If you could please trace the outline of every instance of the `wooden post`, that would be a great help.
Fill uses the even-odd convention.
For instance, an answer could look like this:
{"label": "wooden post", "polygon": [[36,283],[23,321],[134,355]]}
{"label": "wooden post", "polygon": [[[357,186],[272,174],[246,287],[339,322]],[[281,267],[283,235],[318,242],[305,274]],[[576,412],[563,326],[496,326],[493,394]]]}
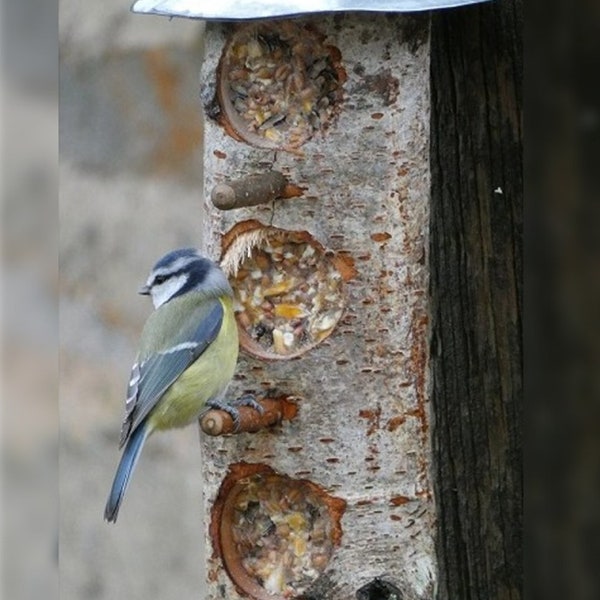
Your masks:
{"label": "wooden post", "polygon": [[[224,568],[222,555],[235,549],[235,544],[220,542],[219,520],[232,511],[226,495],[237,485],[225,479],[249,468],[259,481],[273,482],[274,473],[290,479],[292,494],[296,480],[309,481],[311,497],[321,497],[340,519],[341,530],[332,526],[333,552],[321,575],[304,589],[305,597],[333,600],[382,597],[430,600],[436,587],[437,571],[434,548],[435,514],[430,473],[428,250],[430,178],[429,173],[429,16],[342,14],[293,21],[321,37],[341,66],[342,97],[327,128],[291,151],[256,148],[229,135],[217,121],[222,118],[215,100],[219,60],[226,44],[239,25],[208,22],[206,29],[206,53],[201,75],[203,100],[207,115],[204,154],[207,250],[216,257],[220,256],[221,235],[237,222],[252,218],[287,230],[306,230],[327,249],[345,258],[357,273],[345,286],[346,311],[330,337],[295,360],[264,361],[243,354],[230,395],[271,390],[298,398],[298,416],[276,428],[251,434],[214,438],[202,436],[205,523],[209,545],[206,552],[206,598],[245,598]],[[208,202],[217,184],[272,170],[278,171],[305,192],[298,198],[222,212]],[[272,50],[278,46],[277,35],[261,34],[260,44]],[[245,102],[247,89],[238,96]],[[280,115],[268,116],[275,124]]]}
{"label": "wooden post", "polygon": [[522,442],[521,425],[523,385],[521,333],[522,305],[522,208],[523,194],[522,104],[521,89],[522,67],[522,5],[520,0],[504,0],[432,15],[432,147],[431,282],[434,473],[438,520],[437,545],[440,575],[437,599],[442,600],[465,599],[516,600],[522,597]]}

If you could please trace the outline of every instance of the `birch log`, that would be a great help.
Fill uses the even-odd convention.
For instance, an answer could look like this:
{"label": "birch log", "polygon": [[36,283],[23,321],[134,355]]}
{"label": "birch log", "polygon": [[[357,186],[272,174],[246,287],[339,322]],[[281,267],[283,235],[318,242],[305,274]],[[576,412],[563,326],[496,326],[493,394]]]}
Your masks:
{"label": "birch log", "polygon": [[[281,228],[309,231],[324,246],[353,258],[357,275],[346,287],[347,306],[344,317],[330,337],[298,360],[266,362],[242,355],[231,395],[268,389],[299,398],[299,416],[273,430],[220,438],[202,436],[205,538],[212,544],[208,529],[219,488],[231,465],[244,461],[267,466],[289,477],[306,479],[346,502],[340,543],[324,573],[306,596],[334,600],[367,597],[370,584],[397,591],[404,600],[432,598],[436,583],[434,536],[435,510],[430,479],[429,398],[428,224],[429,220],[429,25],[427,16],[344,14],[309,19],[310,25],[326,36],[326,42],[338,48],[347,77],[339,114],[326,132],[317,134],[301,147],[301,153],[259,149],[231,138],[215,120],[216,73],[221,52],[235,24],[207,23],[205,57],[201,75],[202,95],[207,115],[204,144],[205,238],[210,255],[220,257],[220,236],[238,221],[254,218]],[[221,213],[207,201],[214,186],[224,181],[271,169],[282,172],[291,182],[306,189],[303,198]],[[206,549],[206,598],[240,598],[239,593],[212,547]]]}

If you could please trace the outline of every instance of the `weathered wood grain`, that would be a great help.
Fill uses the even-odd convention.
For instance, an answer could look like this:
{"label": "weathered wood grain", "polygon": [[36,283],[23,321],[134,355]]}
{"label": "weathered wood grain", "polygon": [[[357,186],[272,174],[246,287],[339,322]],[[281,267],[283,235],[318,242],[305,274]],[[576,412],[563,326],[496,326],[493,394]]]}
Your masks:
{"label": "weathered wood grain", "polygon": [[438,600],[516,600],[522,598],[522,355],[521,328],[523,288],[522,284],[523,156],[521,77],[521,31],[522,9],[520,0],[504,0],[432,15],[432,122],[431,277],[434,477],[438,519],[437,552],[440,572]]}

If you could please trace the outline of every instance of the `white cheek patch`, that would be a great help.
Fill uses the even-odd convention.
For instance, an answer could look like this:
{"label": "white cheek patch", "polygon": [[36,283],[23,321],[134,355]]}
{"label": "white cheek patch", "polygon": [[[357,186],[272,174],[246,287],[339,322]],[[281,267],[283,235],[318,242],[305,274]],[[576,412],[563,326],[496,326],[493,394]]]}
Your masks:
{"label": "white cheek patch", "polygon": [[186,283],[188,279],[188,274],[182,274],[177,277],[172,277],[163,283],[162,284],[154,285],[151,289],[151,293],[152,299],[155,309],[159,308],[163,304],[176,294]]}

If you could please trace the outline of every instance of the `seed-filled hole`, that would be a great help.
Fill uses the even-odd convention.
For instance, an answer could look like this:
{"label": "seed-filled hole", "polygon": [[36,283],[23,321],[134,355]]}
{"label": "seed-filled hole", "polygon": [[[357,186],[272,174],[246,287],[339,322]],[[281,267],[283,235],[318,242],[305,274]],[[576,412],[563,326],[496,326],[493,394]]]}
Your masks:
{"label": "seed-filled hole", "polygon": [[[295,479],[277,473],[265,466],[243,464],[237,469],[223,483],[224,494],[217,499],[222,505],[219,515],[219,543],[225,566],[232,580],[245,591],[256,598],[291,598],[303,593],[316,581],[326,568],[341,537],[340,519],[345,507],[345,501],[326,494],[321,488],[309,481]],[[258,471],[242,477],[244,467]]]}
{"label": "seed-filled hole", "polygon": [[330,335],[344,312],[344,281],[346,274],[340,267],[341,263],[306,232],[288,231],[254,222],[246,222],[238,225],[256,224],[246,232],[242,226],[237,237],[233,236],[235,228],[227,235],[228,239],[235,238],[223,255],[222,266],[228,275],[234,291],[234,308],[240,332],[241,344],[245,350],[260,358],[275,359],[291,358],[300,355],[321,342]]}
{"label": "seed-filled hole", "polygon": [[270,148],[297,149],[320,130],[324,130],[330,122],[341,99],[345,73],[340,64],[340,53],[336,48],[324,44],[322,35],[293,21],[252,24],[237,31],[224,49],[219,68],[218,96],[226,121],[236,135],[256,146]]}

